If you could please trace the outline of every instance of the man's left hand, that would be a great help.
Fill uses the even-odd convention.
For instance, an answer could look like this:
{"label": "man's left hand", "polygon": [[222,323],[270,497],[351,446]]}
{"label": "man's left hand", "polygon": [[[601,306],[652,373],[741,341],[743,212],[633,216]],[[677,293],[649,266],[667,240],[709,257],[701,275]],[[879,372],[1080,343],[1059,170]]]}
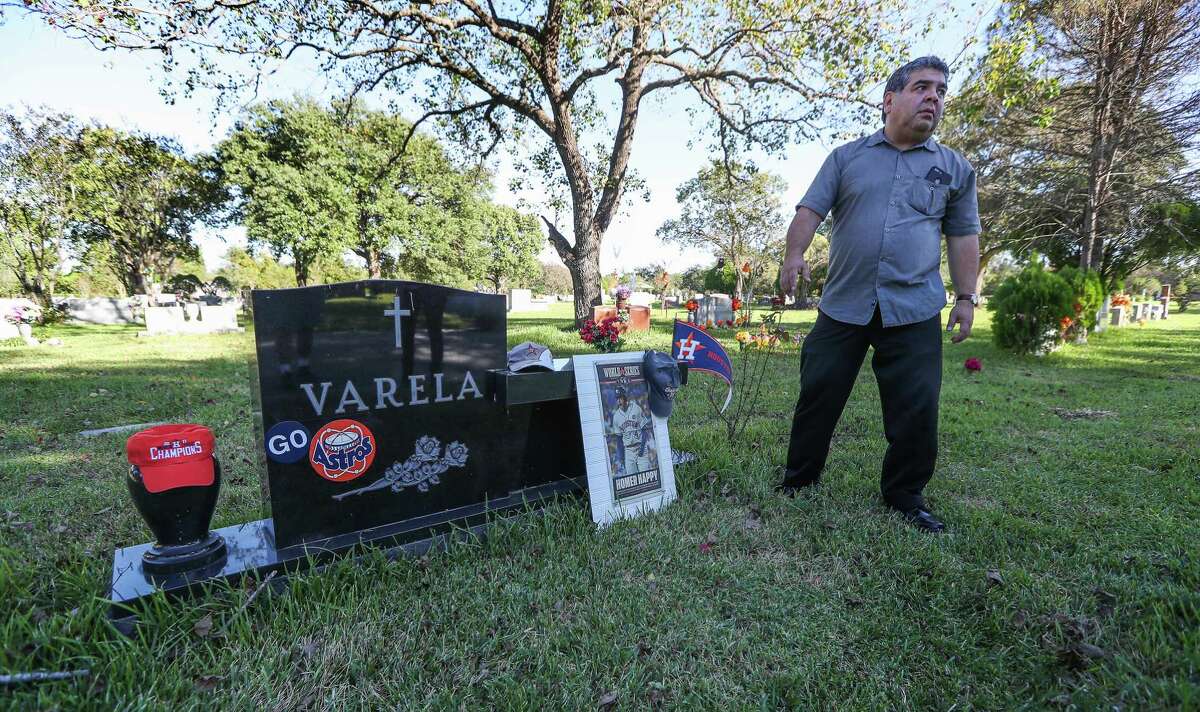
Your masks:
{"label": "man's left hand", "polygon": [[973,322],[974,312],[974,306],[971,302],[964,299],[956,302],[950,314],[947,326],[947,331],[951,332],[957,323],[959,328],[958,332],[952,336],[951,341],[956,344],[962,342],[970,336]]}

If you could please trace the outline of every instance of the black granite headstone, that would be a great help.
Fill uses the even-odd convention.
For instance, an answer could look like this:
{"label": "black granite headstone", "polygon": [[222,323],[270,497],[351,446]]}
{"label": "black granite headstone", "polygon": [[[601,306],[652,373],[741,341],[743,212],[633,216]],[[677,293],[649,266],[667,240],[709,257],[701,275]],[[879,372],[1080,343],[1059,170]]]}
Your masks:
{"label": "black granite headstone", "polygon": [[583,473],[572,399],[513,407],[493,399],[492,370],[506,367],[506,314],[504,297],[403,281],[371,280],[295,289],[253,291],[265,478],[277,548],[315,542],[382,527],[427,537],[431,525],[488,512],[493,502],[538,498],[541,488],[558,489]]}

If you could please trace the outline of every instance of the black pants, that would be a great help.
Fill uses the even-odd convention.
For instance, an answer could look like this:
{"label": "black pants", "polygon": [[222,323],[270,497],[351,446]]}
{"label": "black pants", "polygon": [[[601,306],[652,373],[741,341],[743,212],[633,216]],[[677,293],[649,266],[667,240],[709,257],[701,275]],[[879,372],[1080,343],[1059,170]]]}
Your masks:
{"label": "black pants", "polygon": [[918,323],[884,329],[878,307],[870,323],[864,326],[841,323],[819,312],[815,326],[802,344],[801,389],[793,420],[784,485],[808,484],[818,479],[827,459],[831,438],[859,371],[869,345],[875,349],[872,364],[880,389],[885,433],[888,444],[882,467],[881,490],[886,503],[901,510],[924,506],[922,492],[933,473],[937,455],[938,408],[942,373],[942,342],[940,314]]}

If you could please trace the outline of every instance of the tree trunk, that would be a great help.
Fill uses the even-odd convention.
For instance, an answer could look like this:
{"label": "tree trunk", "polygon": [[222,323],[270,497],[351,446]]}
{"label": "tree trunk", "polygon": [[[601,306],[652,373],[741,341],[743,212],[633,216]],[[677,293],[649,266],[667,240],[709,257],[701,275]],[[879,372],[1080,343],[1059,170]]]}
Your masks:
{"label": "tree trunk", "polygon": [[1002,248],[996,247],[982,252],[980,256],[976,283],[974,293],[980,295],[983,289],[984,279],[988,264],[993,257],[1001,252]]}
{"label": "tree trunk", "polygon": [[365,258],[369,279],[382,279],[382,261],[380,251],[376,249],[366,249],[358,254]]}
{"label": "tree trunk", "polygon": [[294,256],[294,270],[297,286],[302,287],[308,286],[310,274],[310,266],[308,261],[299,256]]}
{"label": "tree trunk", "polygon": [[582,327],[583,323],[592,318],[594,307],[602,304],[599,259],[601,236],[596,234],[592,224],[582,208],[577,203],[574,207],[576,234],[576,243],[572,246],[553,223],[544,216],[541,217],[549,232],[549,240],[571,275],[574,295],[574,312],[576,327]]}
{"label": "tree trunk", "polygon": [[[573,265],[568,265],[572,280],[574,296],[574,313],[576,325],[580,326],[593,316],[593,307],[602,305],[602,297],[600,287],[599,240],[592,242],[581,242],[575,247],[576,258]],[[590,246],[591,249],[581,250],[581,248]]]}
{"label": "tree trunk", "polygon": [[149,294],[144,274],[140,265],[133,265],[128,268],[126,278],[126,287],[130,295],[143,294]]}

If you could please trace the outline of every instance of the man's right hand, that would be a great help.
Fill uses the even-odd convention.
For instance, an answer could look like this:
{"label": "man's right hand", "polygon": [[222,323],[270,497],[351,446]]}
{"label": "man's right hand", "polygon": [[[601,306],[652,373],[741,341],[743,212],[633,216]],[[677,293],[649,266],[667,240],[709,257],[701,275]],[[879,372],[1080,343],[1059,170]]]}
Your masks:
{"label": "man's right hand", "polygon": [[801,254],[800,256],[787,256],[784,260],[780,272],[780,286],[784,296],[794,296],[797,286],[797,278],[799,274],[806,282],[811,280],[811,272],[810,267]]}

